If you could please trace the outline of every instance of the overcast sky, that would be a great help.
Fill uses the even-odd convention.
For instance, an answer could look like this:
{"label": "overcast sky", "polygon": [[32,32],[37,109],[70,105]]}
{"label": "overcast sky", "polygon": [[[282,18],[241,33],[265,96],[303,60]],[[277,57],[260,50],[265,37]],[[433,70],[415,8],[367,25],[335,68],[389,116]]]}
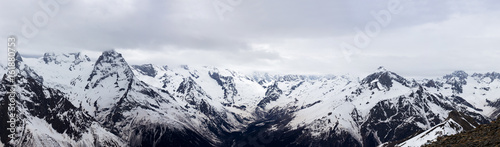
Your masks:
{"label": "overcast sky", "polygon": [[[127,61],[132,64],[152,63],[162,65],[178,65],[183,64],[199,66],[204,65],[227,68],[246,73],[255,71],[292,74],[366,74],[374,71],[381,66],[407,77],[436,77],[458,70],[464,70],[470,73],[495,71],[500,72],[500,9],[500,2],[492,0],[352,0],[318,0],[312,1],[294,0],[106,0],[60,0],[0,0],[0,35],[5,39],[13,33],[19,40],[19,51],[23,56],[36,57],[46,52],[83,52],[96,59],[103,50],[114,49],[123,54]],[[57,2],[46,11],[39,3],[49,3]],[[27,28],[34,28],[39,32],[23,33]],[[342,49],[342,44],[349,44],[353,47]],[[360,39],[360,34],[364,34],[365,40]],[[6,57],[6,50],[0,56]],[[386,15],[373,16],[373,13]]]}

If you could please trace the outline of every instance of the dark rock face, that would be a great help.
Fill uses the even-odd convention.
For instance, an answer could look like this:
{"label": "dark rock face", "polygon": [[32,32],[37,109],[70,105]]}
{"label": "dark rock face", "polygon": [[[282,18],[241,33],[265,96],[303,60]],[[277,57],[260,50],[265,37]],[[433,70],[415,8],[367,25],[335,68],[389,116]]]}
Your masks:
{"label": "dark rock face", "polygon": [[[237,119],[241,124],[242,120],[240,117],[234,114],[230,114],[222,112],[218,112],[214,107],[207,102],[211,99],[201,87],[190,77],[184,78],[184,80],[179,86],[176,91],[182,94],[181,98],[183,98],[190,104],[185,106],[187,108],[193,108],[198,110],[208,118],[205,122],[209,130],[216,135],[225,143],[226,140],[232,136],[228,129],[234,128],[236,126],[232,126],[228,121],[227,118],[231,115]],[[222,144],[210,140],[209,142],[215,146],[219,146]]]}
{"label": "dark rock face", "polygon": [[[91,61],[89,57],[85,55],[81,55],[81,53],[70,53],[68,54],[63,54],[61,55],[67,58],[73,57],[71,58],[73,58],[71,62],[73,65],[77,65],[83,62],[89,62]],[[52,63],[57,64],[61,64],[62,62],[56,55],[55,53],[45,53],[42,59],[45,63],[46,64]]]}
{"label": "dark rock face", "polygon": [[[363,144],[366,146],[376,146],[381,143],[391,141],[400,140],[405,138],[409,136],[418,131],[422,131],[422,129],[415,124],[420,123],[425,125],[435,125],[441,122],[439,115],[431,113],[427,116],[421,116],[421,111],[430,108],[425,103],[419,104],[415,102],[427,100],[423,97],[417,96],[414,97],[398,97],[397,103],[393,103],[389,100],[380,102],[371,110],[367,121],[362,124],[361,132],[366,132],[363,134],[364,138]],[[427,119],[431,120],[428,124]],[[411,103],[415,103],[417,105],[412,105]],[[378,139],[382,142],[377,142]]]}
{"label": "dark rock face", "polygon": [[466,85],[467,83],[466,79],[470,76],[465,72],[463,71],[456,71],[451,74],[444,76],[443,79],[446,79],[446,83],[452,85],[452,87],[451,87],[454,92],[458,94],[463,93],[463,85]]}
{"label": "dark rock face", "polygon": [[266,146],[281,146],[285,147],[308,146],[317,146],[321,147],[326,146],[340,147],[347,146],[359,147],[363,146],[349,133],[341,130],[334,129],[317,136],[311,136],[310,131],[304,127],[293,129],[286,127],[294,117],[290,111],[285,109],[273,109],[265,116],[263,118],[252,123],[242,132],[234,133],[231,146],[245,147]]}
{"label": "dark rock face", "polygon": [[447,119],[451,119],[458,123],[465,131],[473,130],[474,128],[479,126],[479,125],[474,118],[471,117],[466,115],[466,114],[459,112],[455,110],[450,112]]}
{"label": "dark rock face", "polygon": [[[30,114],[39,118],[44,119],[50,124],[52,124],[52,127],[59,133],[65,133],[77,140],[82,136],[80,131],[85,130],[89,127],[91,122],[93,119],[92,117],[78,109],[69,102],[60,91],[48,88],[44,88],[33,80],[28,78],[26,85],[21,84],[20,86],[24,87],[27,90],[32,90],[34,93],[31,98],[31,101],[27,101],[23,102],[26,106]],[[62,117],[60,112],[67,112]]]}
{"label": "dark rock face", "polygon": [[443,84],[444,83],[437,82],[433,80],[429,80],[428,82],[424,84],[425,87],[430,88],[435,88],[440,89],[441,86],[442,88]]}
{"label": "dark rock face", "polygon": [[452,96],[450,97],[454,100],[452,101],[458,104],[462,104],[469,107],[479,111],[483,111],[480,109],[476,108],[466,101],[466,100],[459,96]]}
{"label": "dark rock face", "polygon": [[266,105],[272,101],[276,101],[283,93],[281,89],[279,89],[278,84],[276,81],[273,85],[269,86],[266,92],[265,97],[256,105],[261,108],[265,108]]}
{"label": "dark rock face", "polygon": [[494,111],[491,115],[490,117],[495,118],[495,117],[499,117],[500,115],[500,99],[494,102],[488,101],[487,100],[488,106],[490,106],[496,108],[496,110],[494,110]]}
{"label": "dark rock face", "polygon": [[463,93],[463,88],[461,83],[457,82],[452,82],[454,83],[448,83],[452,85],[452,90],[456,93],[461,94],[459,93]]}
{"label": "dark rock face", "polygon": [[76,65],[77,65],[83,62],[89,62],[91,61],[89,57],[85,55],[82,56],[80,52],[76,53],[70,53],[69,55],[75,56],[74,57],[74,59],[73,64]]}
{"label": "dark rock face", "polygon": [[[424,131],[417,124],[417,123],[429,126],[434,126],[442,122],[442,117],[429,110],[433,108],[428,104],[435,104],[444,109],[450,111],[462,110],[461,106],[467,106],[471,105],[459,97],[451,97],[447,98],[441,97],[437,97],[431,94],[425,93],[421,89],[409,95],[408,97],[402,96],[398,98],[396,103],[394,103],[390,100],[381,101],[371,110],[367,120],[362,125],[361,132],[366,132],[363,134],[363,142],[364,146],[376,146],[381,143],[402,140],[412,135],[417,132]],[[470,121],[472,122],[487,123],[488,121],[482,115],[466,111],[464,111],[465,114],[472,116]],[[455,103],[450,104],[444,101],[447,99]]]}
{"label": "dark rock face", "polygon": [[500,100],[499,100],[492,102],[487,100],[488,106],[499,108],[500,108]]}
{"label": "dark rock face", "polygon": [[[54,58],[55,54],[53,53],[45,53],[43,57],[43,60],[47,65],[50,61],[51,62],[55,60],[55,56]],[[61,62],[55,62],[55,64],[59,64]]]}
{"label": "dark rock face", "polygon": [[217,72],[209,72],[210,77],[215,80],[217,81],[218,85],[222,87],[222,89],[224,92],[224,99],[228,101],[229,103],[229,105],[234,104],[234,97],[238,95],[238,92],[235,86],[234,80],[233,77],[227,76],[222,76]]}
{"label": "dark rock face", "polygon": [[186,78],[184,78],[184,80],[179,86],[176,91],[177,92],[184,94],[184,97],[189,104],[192,105],[196,105],[201,102],[200,101],[197,97],[206,95],[206,92],[190,77]]}
{"label": "dark rock face", "polygon": [[[245,147],[262,146],[300,146],[294,141],[298,140],[303,133],[301,128],[294,130],[284,127],[294,118],[284,110],[276,110],[271,112],[260,120],[251,123],[243,132],[235,133],[230,145],[233,146]],[[270,129],[274,126],[279,129],[274,130]]]}
{"label": "dark rock face", "polygon": [[152,77],[156,77],[157,73],[157,72],[154,68],[152,64],[145,64],[143,65],[132,65],[133,68],[137,69],[137,71],[138,71],[145,75]]}
{"label": "dark rock face", "polygon": [[156,124],[145,126],[143,125],[137,126],[133,134],[135,134],[129,141],[130,146],[135,147],[145,146],[172,147],[181,147],[188,146],[199,147],[197,146],[204,147],[212,147],[216,146],[209,140],[207,140],[202,136],[188,129],[184,130],[178,130],[170,128],[168,126]]}
{"label": "dark rock face", "polygon": [[482,79],[483,78],[489,77],[493,79],[500,79],[500,73],[495,72],[492,72],[484,74],[479,73],[475,73],[471,76],[474,77],[478,77]]}
{"label": "dark rock face", "polygon": [[457,80],[461,82],[462,84],[463,82],[461,81],[463,81],[469,77],[469,75],[464,71],[456,71],[451,74],[447,75],[442,78],[446,79],[450,80],[448,79],[458,78]]}
{"label": "dark rock face", "polygon": [[[486,83],[491,83],[491,82],[500,80],[500,73],[492,72],[490,73],[483,74],[479,73],[475,73],[470,77],[472,77],[479,81],[484,81]],[[492,88],[490,87],[482,87],[481,89],[488,91]]]}
{"label": "dark rock face", "polygon": [[[21,100],[18,95],[16,98],[18,105],[22,104],[22,106],[17,106],[17,109],[24,108],[22,109],[27,109],[28,114],[20,113],[21,111],[16,111],[20,114],[17,114],[19,119],[25,118],[29,115],[37,117],[44,120],[51,125],[51,127],[59,133],[68,135],[74,140],[80,140],[84,132],[90,127],[91,123],[94,119],[89,115],[73,105],[64,95],[63,93],[57,90],[45,87],[35,80],[31,78],[22,76],[18,76],[16,79],[18,82],[18,86],[25,90],[23,94],[29,95],[29,100]],[[8,85],[4,79],[0,87],[0,91],[5,91],[9,90]],[[5,104],[7,99],[7,95],[1,95],[2,99],[0,100],[2,104]],[[9,117],[0,117],[1,122],[6,122]],[[0,123],[0,128],[8,128],[5,123]],[[6,142],[7,137],[1,134],[2,142]],[[0,105],[0,110],[6,110],[6,105]],[[6,111],[1,111],[0,115],[4,116]]]}

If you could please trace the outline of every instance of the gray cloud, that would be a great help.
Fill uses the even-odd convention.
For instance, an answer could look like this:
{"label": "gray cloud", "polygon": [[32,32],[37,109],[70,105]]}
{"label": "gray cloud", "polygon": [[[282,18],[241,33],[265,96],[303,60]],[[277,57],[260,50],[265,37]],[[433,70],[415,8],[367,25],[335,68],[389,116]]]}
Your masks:
{"label": "gray cloud", "polygon": [[[500,71],[500,67],[495,65],[500,56],[497,50],[500,31],[499,2],[491,0],[485,1],[448,0],[442,1],[420,0],[400,0],[403,12],[393,15],[389,25],[382,28],[380,34],[372,38],[371,43],[358,54],[354,55],[351,62],[347,62],[339,45],[344,42],[352,43],[356,33],[355,28],[363,29],[369,22],[376,21],[371,13],[387,9],[388,0],[331,1],[327,0],[310,1],[294,0],[258,1],[242,0],[241,4],[230,6],[234,10],[224,13],[224,20],[220,20],[212,1],[178,0],[155,1],[119,0],[102,1],[94,0],[73,1],[61,6],[56,16],[50,17],[47,26],[38,28],[39,32],[34,38],[22,38],[21,30],[23,17],[31,21],[33,15],[44,10],[34,1],[22,0],[16,1],[8,0],[0,2],[0,36],[19,35],[21,53],[30,56],[39,56],[46,52],[74,52],[83,51],[93,54],[113,48],[122,52],[132,64],[150,63],[171,65],[176,64],[210,65],[250,72],[255,70],[276,73],[322,74],[367,73],[371,72],[381,65],[385,65],[388,69],[409,76],[436,76],[456,70],[463,69],[471,72]],[[222,2],[227,4],[227,0],[216,0]],[[5,52],[0,52],[0,56],[4,56]]]}

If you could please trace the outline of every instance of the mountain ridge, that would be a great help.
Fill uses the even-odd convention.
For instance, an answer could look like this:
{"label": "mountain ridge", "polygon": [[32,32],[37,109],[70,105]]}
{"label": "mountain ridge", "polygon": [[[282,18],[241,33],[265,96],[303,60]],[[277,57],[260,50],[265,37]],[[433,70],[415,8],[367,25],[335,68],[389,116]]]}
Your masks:
{"label": "mountain ridge", "polygon": [[[345,76],[326,75],[322,76],[257,74],[247,75],[230,70],[220,70],[214,67],[171,66],[150,64],[136,65],[129,65],[119,52],[111,50],[104,52],[94,63],[88,56],[77,53],[65,54],[49,54],[38,59],[26,59],[27,66],[20,68],[25,74],[46,87],[59,90],[65,99],[82,112],[88,113],[91,118],[96,119],[92,123],[102,126],[107,133],[117,135],[127,146],[142,146],[179,145],[183,144],[213,146],[230,146],[250,144],[292,146],[346,146],[376,146],[386,142],[400,140],[409,136],[416,132],[426,130],[445,121],[450,111],[456,111],[469,115],[478,123],[486,123],[499,112],[498,99],[490,96],[500,95],[500,80],[495,73],[475,74],[471,76],[464,72],[453,72],[451,76],[430,80],[409,80],[382,67],[364,78]],[[253,140],[256,134],[270,134],[273,139],[265,139]],[[58,69],[57,73],[46,69]],[[36,90],[28,88],[26,92]]]}
{"label": "mountain ridge", "polygon": [[500,132],[500,116],[495,120],[488,124],[483,124],[474,129],[456,134],[448,136],[444,136],[437,138],[437,141],[426,144],[424,147],[431,147],[447,145],[454,146],[471,146],[496,147],[500,145],[500,141],[498,139],[498,135]]}
{"label": "mountain ridge", "polygon": [[457,111],[451,111],[448,116],[444,121],[433,127],[420,133],[418,133],[412,136],[399,141],[387,143],[379,146],[383,147],[387,146],[389,147],[398,146],[396,147],[417,146],[421,146],[433,141],[440,137],[450,135],[456,134],[461,132],[473,130],[480,125],[471,117]]}

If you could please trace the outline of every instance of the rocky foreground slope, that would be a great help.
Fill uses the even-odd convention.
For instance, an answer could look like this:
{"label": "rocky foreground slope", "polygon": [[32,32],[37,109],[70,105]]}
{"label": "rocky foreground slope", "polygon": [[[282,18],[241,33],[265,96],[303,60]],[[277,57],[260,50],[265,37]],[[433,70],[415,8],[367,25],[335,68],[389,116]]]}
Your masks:
{"label": "rocky foreground slope", "polygon": [[449,136],[439,137],[436,141],[423,146],[425,147],[434,147],[451,146],[455,146],[460,147],[458,146],[469,147],[473,146],[490,147],[500,147],[500,117],[494,121],[489,124],[485,124],[481,125],[475,129],[457,134]]}

